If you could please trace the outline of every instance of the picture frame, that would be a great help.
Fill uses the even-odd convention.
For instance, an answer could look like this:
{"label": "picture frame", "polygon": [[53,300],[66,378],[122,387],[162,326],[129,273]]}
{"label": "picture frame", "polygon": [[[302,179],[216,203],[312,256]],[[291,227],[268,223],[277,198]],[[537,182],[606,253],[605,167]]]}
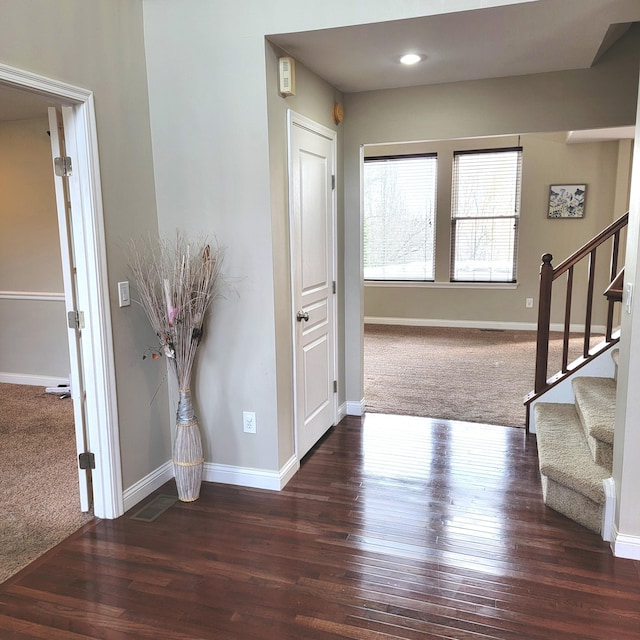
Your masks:
{"label": "picture frame", "polygon": [[587,184],[555,184],[549,186],[549,199],[548,218],[583,218],[585,213],[586,188]]}

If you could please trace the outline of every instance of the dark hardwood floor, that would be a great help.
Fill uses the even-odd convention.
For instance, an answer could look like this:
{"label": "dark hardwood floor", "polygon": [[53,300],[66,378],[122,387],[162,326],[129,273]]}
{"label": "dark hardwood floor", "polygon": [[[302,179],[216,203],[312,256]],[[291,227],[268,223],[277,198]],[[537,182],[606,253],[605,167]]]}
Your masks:
{"label": "dark hardwood floor", "polygon": [[[343,637],[358,640],[406,639],[613,640],[640,639],[640,563],[613,558],[607,544],[594,534],[542,505],[535,439],[518,429],[402,417],[370,415],[343,420],[309,455],[296,476],[281,493],[205,483],[199,502],[177,503],[151,524],[131,519],[128,514],[115,521],[95,521],[0,587],[0,638],[62,640],[87,638],[114,639],[336,640]],[[157,493],[175,491],[170,483]]]}

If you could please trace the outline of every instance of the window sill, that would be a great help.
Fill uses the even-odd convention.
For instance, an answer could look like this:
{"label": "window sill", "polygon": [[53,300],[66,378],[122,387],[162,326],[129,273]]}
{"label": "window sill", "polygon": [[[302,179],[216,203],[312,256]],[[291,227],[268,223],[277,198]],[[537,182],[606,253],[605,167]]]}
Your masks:
{"label": "window sill", "polygon": [[493,283],[489,282],[442,282],[420,281],[370,281],[364,280],[364,288],[402,288],[447,289],[461,289],[504,290],[514,290],[518,288],[519,282],[497,282]]}

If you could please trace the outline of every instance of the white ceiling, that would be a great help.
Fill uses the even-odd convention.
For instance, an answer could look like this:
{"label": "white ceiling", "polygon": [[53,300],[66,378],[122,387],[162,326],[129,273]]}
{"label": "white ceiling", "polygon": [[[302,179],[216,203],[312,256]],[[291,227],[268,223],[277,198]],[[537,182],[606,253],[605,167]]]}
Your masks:
{"label": "white ceiling", "polygon": [[[538,0],[519,4],[405,20],[306,32],[272,35],[269,39],[316,74],[344,93],[510,76],[591,67],[612,25],[640,21],[640,0]],[[406,51],[425,55],[425,61],[411,67],[400,65],[399,59]],[[614,37],[620,35],[615,28],[611,33]]]}

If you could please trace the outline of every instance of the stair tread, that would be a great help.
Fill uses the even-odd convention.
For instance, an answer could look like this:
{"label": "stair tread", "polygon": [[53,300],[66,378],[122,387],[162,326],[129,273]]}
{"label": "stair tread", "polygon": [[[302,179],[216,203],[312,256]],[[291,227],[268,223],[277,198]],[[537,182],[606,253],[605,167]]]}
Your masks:
{"label": "stair tread", "polygon": [[577,377],[572,382],[578,413],[582,420],[586,433],[596,439],[613,445],[615,426],[616,384],[612,378],[600,377]]}
{"label": "stair tread", "polygon": [[587,444],[580,420],[574,405],[570,404],[536,403],[535,414],[540,469],[541,473],[585,496],[599,504],[604,504],[605,496],[602,481],[611,475],[608,470],[594,462]]}

